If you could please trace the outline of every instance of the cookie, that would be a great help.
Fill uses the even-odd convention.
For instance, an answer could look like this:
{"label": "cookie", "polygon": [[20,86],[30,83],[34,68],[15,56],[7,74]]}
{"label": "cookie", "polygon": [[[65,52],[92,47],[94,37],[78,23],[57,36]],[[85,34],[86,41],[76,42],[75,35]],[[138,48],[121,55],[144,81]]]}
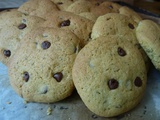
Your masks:
{"label": "cookie", "polygon": [[15,23],[15,21],[18,21],[16,20],[22,16],[22,13],[18,12],[17,9],[7,9],[9,10],[5,10],[1,12],[0,13],[0,28],[1,30],[4,26],[8,25],[7,26],[11,25]]}
{"label": "cookie", "polygon": [[123,38],[124,36],[127,40],[131,40],[134,39],[136,42],[135,28],[137,27],[138,23],[137,23],[132,19],[124,15],[117,13],[108,13],[108,14],[98,17],[98,18],[95,23],[92,30],[91,38],[94,39],[100,36],[113,35],[123,35]]}
{"label": "cookie", "polygon": [[72,74],[74,83],[78,93],[85,104],[91,111],[100,116],[107,117],[111,117],[119,115],[124,113],[134,108],[142,100],[146,87],[147,75],[144,61],[142,56],[138,49],[132,44],[126,40],[122,39],[117,36],[112,36],[108,37],[100,37],[93,41],[91,41],[81,50],[77,56],[73,67]]}
{"label": "cookie", "polygon": [[[0,17],[4,16],[3,17],[3,19],[0,19],[0,53],[0,61],[6,65],[7,65],[7,67],[10,62],[11,57],[15,54],[16,50],[18,47],[23,36],[30,32],[34,29],[38,27],[40,27],[38,26],[44,22],[44,20],[43,19],[35,16],[26,16],[18,11],[12,10],[8,12],[6,11],[4,11],[2,15],[0,13]],[[6,16],[5,14],[6,12]],[[11,14],[11,18],[10,16]]]}
{"label": "cookie", "polygon": [[58,101],[63,99],[71,95],[72,91],[74,90],[74,86],[72,78],[72,68],[74,61],[79,49],[79,40],[72,32],[64,30],[51,28],[38,28],[38,30],[35,30],[29,34],[25,36],[23,42],[19,48],[17,49],[16,53],[12,58],[11,63],[8,68],[10,80],[11,85],[17,93],[27,101],[37,102],[50,103]]}
{"label": "cookie", "polygon": [[95,4],[95,5],[92,9],[91,7],[91,12],[98,16],[100,16],[104,15],[108,13],[118,13],[119,11],[119,9],[121,6],[115,3],[108,1],[103,2],[102,3],[100,2]]}
{"label": "cookie", "polygon": [[125,40],[129,41],[137,47],[141,52],[144,57],[146,65],[146,69],[148,69],[149,71],[150,61],[148,57],[144,51],[141,47],[137,39],[135,31],[137,26],[138,26],[138,23],[136,22],[131,18],[125,15],[124,15],[117,13],[108,13],[108,14],[101,16],[97,19],[93,27],[91,37],[93,39],[95,39],[101,36],[114,35],[118,35],[122,36]]}
{"label": "cookie", "polygon": [[24,3],[24,4],[19,7],[18,11],[22,12],[23,13],[28,15],[32,15],[44,18],[46,18],[47,14],[51,12],[52,13],[54,13],[54,11],[58,11],[58,9],[56,5],[57,4],[55,4],[50,0],[30,0]]}
{"label": "cookie", "polygon": [[94,22],[93,21],[72,13],[64,11],[56,11],[58,12],[54,12],[54,14],[52,14],[48,15],[48,17],[46,21],[43,26],[46,27],[52,27],[56,28],[65,29],[72,31],[81,41],[80,46],[81,44],[81,48],[82,47],[88,43],[90,39],[91,35],[92,28],[94,24]]}
{"label": "cookie", "polygon": [[56,4],[59,9],[59,10],[64,11],[69,7],[67,6],[69,6],[73,3],[74,3],[75,0],[52,0],[51,1],[55,3],[53,4]]}
{"label": "cookie", "polygon": [[78,14],[86,12],[90,12],[94,14],[97,18],[98,17],[107,13],[118,12],[118,11],[120,7],[121,6],[117,4],[112,2],[106,1],[105,2],[99,1],[100,2],[94,1],[79,0],[75,2],[68,7],[66,11],[73,12],[74,14]]}
{"label": "cookie", "polygon": [[97,15],[96,17],[93,13],[89,12],[85,12],[81,13],[78,15],[86,18],[94,22],[97,20]]}
{"label": "cookie", "polygon": [[158,24],[150,20],[141,20],[143,21],[139,22],[138,27],[136,29],[136,35],[138,40],[140,44],[147,54],[151,60],[154,65],[156,69],[160,70],[160,57],[159,59],[160,55],[160,28]]}
{"label": "cookie", "polygon": [[142,20],[142,17],[137,13],[131,9],[125,6],[124,6],[119,9],[119,13],[125,15],[129,17],[138,23],[139,22]]}
{"label": "cookie", "polygon": [[79,14],[85,12],[90,12],[91,6],[92,8],[93,4],[91,4],[91,2],[84,0],[77,0],[77,1],[70,5],[66,10],[66,11],[71,12],[75,14]]}

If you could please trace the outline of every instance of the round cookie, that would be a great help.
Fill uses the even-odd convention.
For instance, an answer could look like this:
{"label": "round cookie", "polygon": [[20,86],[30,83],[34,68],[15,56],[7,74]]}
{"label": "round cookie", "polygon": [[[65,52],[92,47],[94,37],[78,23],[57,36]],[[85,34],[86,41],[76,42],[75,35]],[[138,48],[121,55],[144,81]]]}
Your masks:
{"label": "round cookie", "polygon": [[141,54],[137,48],[132,44],[126,40],[121,39],[117,36],[111,36],[109,37],[98,37],[95,41],[91,41],[81,50],[77,56],[73,67],[72,74],[74,83],[78,93],[85,104],[91,111],[100,116],[107,117],[111,117],[119,115],[128,111],[134,108],[142,99],[145,91],[146,85],[147,75],[144,61]]}
{"label": "round cookie", "polygon": [[135,45],[141,52],[144,57],[143,57],[145,61],[146,65],[146,69],[148,69],[149,71],[150,61],[148,57],[144,51],[139,44],[138,40],[137,39],[135,31],[137,26],[138,26],[138,23],[136,22],[131,18],[125,15],[120,14],[116,13],[108,13],[108,14],[101,16],[97,19],[93,27],[91,37],[93,39],[95,39],[101,36],[113,35],[117,35],[122,36],[125,40],[129,41]]}
{"label": "round cookie", "polygon": [[17,9],[7,9],[9,10],[5,10],[1,12],[0,13],[0,28],[1,30],[4,26],[8,26],[11,25],[15,23],[15,21],[18,21],[16,20],[22,16],[22,13],[18,12]]}
{"label": "round cookie", "polygon": [[81,13],[78,15],[86,18],[94,22],[98,19],[97,18],[93,13],[89,12],[85,12]]}
{"label": "round cookie", "polygon": [[[3,17],[3,19],[0,19],[0,53],[0,61],[6,65],[8,66],[9,63],[11,58],[14,54],[20,43],[20,42],[24,35],[30,32],[34,29],[38,27],[45,21],[41,18],[34,16],[25,16],[25,15],[21,13],[16,10],[11,10],[9,11],[3,11],[3,14],[0,14],[0,18]],[[5,14],[6,12],[6,16]],[[11,18],[10,16],[11,14]]]}
{"label": "round cookie", "polygon": [[77,0],[50,0],[55,3],[59,9],[60,10],[65,11],[68,7],[69,6],[73,3],[75,3],[73,2]]}
{"label": "round cookie", "polygon": [[131,40],[134,39],[134,41],[137,41],[135,33],[135,28],[136,28],[138,23],[137,23],[132,19],[124,15],[117,13],[110,13],[106,14],[102,16],[98,17],[98,18],[95,23],[92,30],[91,38],[94,39],[101,36],[112,35],[121,35],[127,39],[127,40]]}
{"label": "round cookie", "polygon": [[112,2],[106,1],[104,2],[100,1],[98,2],[94,0],[94,1],[79,0],[75,2],[69,6],[66,10],[67,11],[75,13],[73,14],[78,14],[86,12],[90,12],[94,14],[97,18],[98,17],[107,13],[118,12],[118,11],[120,7],[121,6],[117,4]]}
{"label": "round cookie", "polygon": [[18,11],[22,12],[23,13],[28,15],[32,15],[44,18],[46,18],[47,14],[50,13],[55,13],[53,12],[58,11],[58,9],[56,5],[57,4],[55,4],[50,0],[30,0],[24,3],[24,4],[19,7]]}
{"label": "round cookie", "polygon": [[136,35],[138,40],[140,44],[147,54],[151,60],[154,65],[156,69],[160,70],[160,26],[156,23],[150,20],[143,20],[141,21],[140,21],[137,28],[136,29]]}
{"label": "round cookie", "polygon": [[74,86],[72,78],[72,69],[74,61],[79,49],[79,40],[72,32],[64,30],[59,29],[47,28],[39,28],[31,33],[25,36],[24,39],[16,53],[12,58],[11,63],[8,68],[9,72],[10,82],[15,91],[27,101],[37,102],[50,103],[58,101],[63,99],[71,95],[72,91],[74,90]]}
{"label": "round cookie", "polygon": [[63,11],[58,11],[53,14],[48,15],[48,17],[46,21],[43,25],[45,27],[52,27],[56,28],[65,29],[72,31],[81,41],[80,43],[81,47],[82,47],[88,43],[90,39],[91,35],[92,28],[94,24],[94,22],[93,21],[75,14],[69,12]]}
{"label": "round cookie", "polygon": [[134,21],[138,23],[139,22],[142,20],[141,16],[137,13],[131,9],[125,6],[124,6],[119,9],[119,13],[127,16],[134,20]]}

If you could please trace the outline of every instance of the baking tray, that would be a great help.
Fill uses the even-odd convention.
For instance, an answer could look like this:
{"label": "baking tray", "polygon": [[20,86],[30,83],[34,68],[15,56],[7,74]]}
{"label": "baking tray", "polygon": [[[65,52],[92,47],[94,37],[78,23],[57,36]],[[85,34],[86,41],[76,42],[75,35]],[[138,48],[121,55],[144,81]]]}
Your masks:
{"label": "baking tray", "polygon": [[[27,103],[20,97],[15,93],[10,84],[8,75],[7,68],[5,65],[0,62],[0,120],[160,120],[160,72],[155,69],[152,65],[148,74],[148,78],[147,87],[144,98],[138,106],[132,110],[122,115],[116,117],[110,118],[106,118],[98,116],[93,113],[86,107],[77,93],[75,89],[74,93],[71,96],[61,101],[52,104],[32,103]],[[6,9],[6,6],[1,6],[3,4],[0,4],[0,6],[2,10]],[[8,6],[7,8],[11,8],[11,6]],[[153,15],[152,15],[152,17],[158,17]],[[146,14],[148,13],[144,13],[142,14]],[[159,18],[158,19],[160,22]]]}

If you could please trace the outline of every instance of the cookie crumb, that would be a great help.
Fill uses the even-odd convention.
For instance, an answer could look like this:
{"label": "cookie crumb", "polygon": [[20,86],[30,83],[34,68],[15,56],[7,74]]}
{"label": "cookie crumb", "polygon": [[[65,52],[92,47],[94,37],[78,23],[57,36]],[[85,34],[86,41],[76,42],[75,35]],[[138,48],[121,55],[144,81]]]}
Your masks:
{"label": "cookie crumb", "polygon": [[24,99],[23,103],[26,104],[29,102],[25,100]]}
{"label": "cookie crumb", "polygon": [[98,118],[94,113],[92,116],[93,119],[97,119]]}
{"label": "cookie crumb", "polygon": [[9,104],[13,103],[9,101],[5,103]]}
{"label": "cookie crumb", "polygon": [[64,109],[68,109],[68,107],[64,107],[62,106],[61,105],[60,110]]}
{"label": "cookie crumb", "polygon": [[50,106],[47,110],[47,115],[51,115],[52,111],[51,107]]}

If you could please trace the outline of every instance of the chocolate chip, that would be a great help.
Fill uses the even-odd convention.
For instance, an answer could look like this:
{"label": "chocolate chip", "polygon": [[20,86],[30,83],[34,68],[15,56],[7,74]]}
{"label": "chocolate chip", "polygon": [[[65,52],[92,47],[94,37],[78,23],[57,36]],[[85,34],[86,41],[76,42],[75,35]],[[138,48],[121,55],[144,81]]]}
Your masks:
{"label": "chocolate chip", "polygon": [[62,5],[64,3],[61,2],[57,2],[58,5]]}
{"label": "chocolate chip", "polygon": [[71,25],[70,24],[70,20],[66,20],[60,23],[60,27],[63,27]]}
{"label": "chocolate chip", "polygon": [[140,44],[138,43],[134,45],[139,49],[141,49],[142,48]]}
{"label": "chocolate chip", "polygon": [[19,29],[23,29],[26,28],[26,24],[23,23],[18,26]]}
{"label": "chocolate chip", "polygon": [[24,72],[23,75],[23,80],[26,82],[28,82],[29,78],[29,73],[28,72]]}
{"label": "chocolate chip", "polygon": [[90,31],[89,35],[89,39],[91,39],[91,35],[92,33]]}
{"label": "chocolate chip", "polygon": [[121,56],[125,56],[126,54],[126,52],[120,47],[118,47],[118,54]]}
{"label": "chocolate chip", "polygon": [[52,76],[57,80],[55,81],[60,82],[62,80],[63,76],[64,75],[60,72],[56,73]]}
{"label": "chocolate chip", "polygon": [[130,23],[128,25],[129,28],[134,29],[134,25]]}
{"label": "chocolate chip", "polygon": [[99,3],[94,4],[97,6],[98,6],[101,4]]}
{"label": "chocolate chip", "polygon": [[140,77],[136,77],[135,81],[134,82],[135,86],[140,87],[142,86],[142,81]]}
{"label": "chocolate chip", "polygon": [[48,49],[51,45],[52,44],[48,41],[44,41],[41,45],[42,48],[44,49]]}
{"label": "chocolate chip", "polygon": [[119,84],[117,80],[115,79],[111,79],[108,81],[108,85],[110,89],[110,90],[118,88]]}
{"label": "chocolate chip", "polygon": [[11,53],[11,51],[9,50],[4,50],[3,53],[6,57],[10,57]]}

